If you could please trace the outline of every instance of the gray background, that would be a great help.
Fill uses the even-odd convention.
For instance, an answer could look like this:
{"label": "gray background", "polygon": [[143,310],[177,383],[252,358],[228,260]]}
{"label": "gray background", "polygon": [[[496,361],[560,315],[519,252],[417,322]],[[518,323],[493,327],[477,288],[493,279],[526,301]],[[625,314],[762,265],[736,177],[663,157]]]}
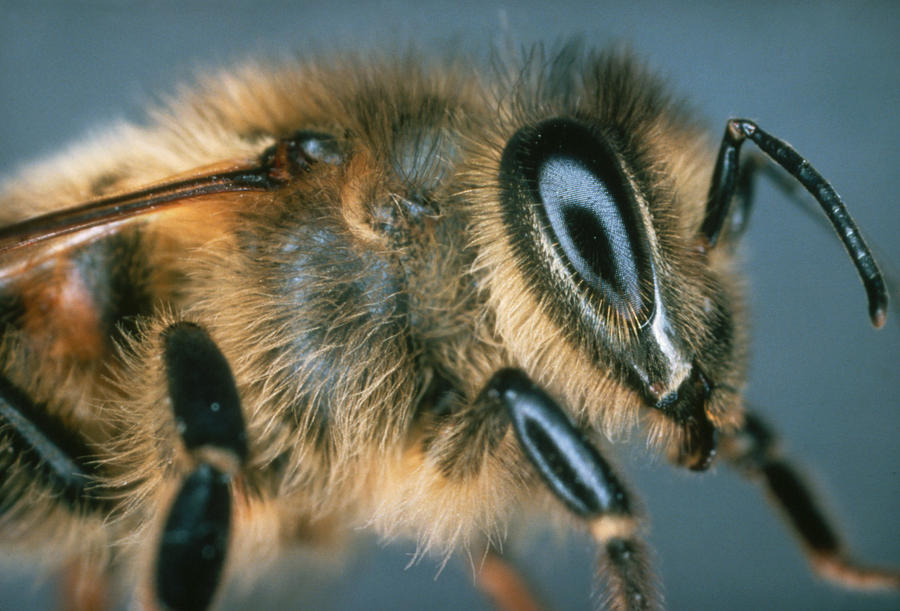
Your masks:
{"label": "gray background", "polygon": [[[879,246],[883,263],[900,267],[896,166],[900,159],[900,3],[721,3],[715,6],[647,3],[575,2],[547,8],[548,3],[350,3],[226,2],[213,5],[156,3],[155,8],[112,2],[13,2],[0,0],[0,174],[9,173],[22,162],[42,156],[115,118],[137,119],[146,100],[188,78],[195,66],[217,66],[252,55],[318,48],[396,47],[412,39],[436,51],[455,45],[482,52],[506,30],[517,42],[550,41],[578,32],[597,45],[626,40],[671,80],[676,91],[689,97],[717,135],[729,116],[747,115],[794,144],[837,186],[866,235]],[[836,239],[813,223],[783,195],[763,183],[745,251],[752,295],[754,350],[749,397],[779,427],[792,455],[801,458],[858,555],[867,561],[900,564],[900,447],[898,433],[900,318],[894,311],[886,329],[875,333],[868,324],[863,290]],[[648,538],[657,551],[656,564],[671,609],[884,609],[900,607],[898,596],[867,597],[838,589],[812,578],[796,545],[758,491],[721,465],[701,477],[681,472],[649,457],[638,442],[622,446],[618,459],[653,516]],[[435,580],[439,564],[430,559],[404,571],[414,544],[402,542],[380,548],[369,542],[349,560],[342,578],[290,561],[248,593],[229,593],[227,607],[263,604],[271,608],[373,609],[485,607],[469,584],[470,568],[459,554]],[[559,609],[586,609],[592,558],[590,546],[575,536],[563,541],[541,534],[529,544],[510,545],[543,598]],[[9,567],[0,578],[0,610],[51,607],[54,585],[35,585],[26,569]]]}

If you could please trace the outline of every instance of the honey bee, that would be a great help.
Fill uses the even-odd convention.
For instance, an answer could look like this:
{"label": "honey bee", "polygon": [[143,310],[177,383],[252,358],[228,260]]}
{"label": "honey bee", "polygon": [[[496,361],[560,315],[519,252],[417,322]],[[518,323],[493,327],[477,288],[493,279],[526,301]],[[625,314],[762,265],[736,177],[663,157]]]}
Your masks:
{"label": "honey bee", "polygon": [[535,51],[520,63],[479,74],[455,62],[348,60],[265,68],[251,66],[210,79],[178,100],[148,127],[130,126],[20,175],[0,193],[0,414],[2,535],[7,542],[72,567],[71,601],[86,608],[97,604],[99,576],[120,580],[139,606],[181,609],[208,608],[229,577],[250,571],[292,545],[318,545],[362,525],[384,537],[412,537],[423,554],[475,549],[478,586],[507,609],[534,602],[499,552],[506,525],[524,506],[568,518],[597,544],[600,599],[612,608],[647,609],[662,605],[642,536],[639,500],[612,464],[612,442],[635,430],[678,466],[702,472],[718,460],[759,481],[787,517],[816,571],[850,587],[899,587],[898,572],[855,564],[798,471],[779,449],[775,434],[742,400],[747,374],[746,313],[735,253],[751,206],[754,163],[739,162],[738,152],[747,140],[814,194],[846,247],[866,289],[871,322],[881,327],[887,314],[887,291],[873,257],[834,189],[795,150],[752,120],[730,119],[717,149],[697,120],[638,60],[619,52],[586,52],[572,44],[548,55]]}

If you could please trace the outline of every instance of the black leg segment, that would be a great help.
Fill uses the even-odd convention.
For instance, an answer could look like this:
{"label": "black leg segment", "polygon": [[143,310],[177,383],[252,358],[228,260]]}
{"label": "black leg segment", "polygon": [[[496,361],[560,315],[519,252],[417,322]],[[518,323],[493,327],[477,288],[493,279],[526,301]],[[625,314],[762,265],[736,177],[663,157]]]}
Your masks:
{"label": "black leg segment", "polygon": [[210,446],[231,452],[242,463],[247,457],[247,441],[239,399],[232,373],[226,359],[204,329],[192,323],[181,322],[172,325],[163,333],[165,370],[168,382],[168,387],[177,426],[187,449],[192,451],[204,446]]}
{"label": "black leg segment", "polygon": [[178,610],[203,609],[209,606],[216,592],[226,560],[231,526],[231,479],[245,463],[248,455],[247,437],[237,388],[227,360],[204,329],[192,323],[180,322],[168,327],[162,334],[165,371],[176,427],[186,448],[192,455],[196,466],[183,482],[166,519],[155,566],[155,587],[157,600],[167,608]]}
{"label": "black leg segment", "polygon": [[900,571],[860,566],[849,558],[838,534],[821,509],[820,503],[805,480],[794,466],[782,456],[777,446],[774,433],[756,416],[748,414],[741,430],[727,437],[723,446],[723,454],[731,464],[749,478],[759,481],[763,485],[794,531],[800,539],[813,567],[824,576],[851,587],[864,588],[887,588],[900,589]]}
{"label": "black leg segment", "polygon": [[156,566],[156,587],[158,598],[167,608],[180,611],[203,609],[209,606],[218,585],[226,557],[231,517],[231,498],[229,477],[208,464],[201,464],[184,482],[171,508],[163,530]]}
{"label": "black leg segment", "polygon": [[628,494],[606,461],[549,395],[532,382],[522,371],[506,368],[494,374],[485,391],[505,406],[522,449],[537,469],[545,483],[570,510],[586,522],[599,550],[598,573],[602,594],[600,604],[609,608],[627,610],[659,609],[658,597],[643,542],[636,535],[636,523]]}
{"label": "black leg segment", "polygon": [[528,458],[532,461],[551,490],[577,515],[584,518],[605,514],[630,514],[626,493],[606,462],[550,397],[519,370],[505,369],[493,375],[487,390],[501,400],[507,410],[517,437]]}

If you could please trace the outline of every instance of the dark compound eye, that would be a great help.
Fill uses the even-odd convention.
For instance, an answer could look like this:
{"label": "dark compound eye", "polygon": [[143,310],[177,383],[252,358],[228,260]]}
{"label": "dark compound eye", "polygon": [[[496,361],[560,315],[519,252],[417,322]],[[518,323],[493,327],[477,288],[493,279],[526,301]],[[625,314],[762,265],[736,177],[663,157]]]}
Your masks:
{"label": "dark compound eye", "polygon": [[544,232],[549,232],[570,266],[587,285],[628,318],[637,317],[645,322],[652,311],[653,275],[648,245],[637,205],[616,157],[603,139],[575,121],[558,118],[518,131],[510,141],[504,153],[501,174],[511,188],[505,196],[516,198],[526,195],[530,201],[538,203],[537,216]]}

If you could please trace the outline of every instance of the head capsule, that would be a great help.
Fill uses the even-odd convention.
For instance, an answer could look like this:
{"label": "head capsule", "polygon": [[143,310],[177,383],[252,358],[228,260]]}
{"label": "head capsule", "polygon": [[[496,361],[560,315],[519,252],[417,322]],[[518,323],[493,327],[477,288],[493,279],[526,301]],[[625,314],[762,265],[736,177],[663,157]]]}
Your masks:
{"label": "head capsule", "polygon": [[701,131],[695,129],[688,114],[668,103],[655,80],[627,59],[603,57],[586,60],[579,78],[548,78],[544,81],[565,82],[581,91],[551,95],[503,127],[493,161],[496,169],[493,209],[483,206],[485,229],[476,229],[502,336],[519,363],[537,379],[564,397],[575,414],[611,433],[647,414],[655,414],[674,431],[698,423],[710,429],[737,425],[741,419],[739,391],[743,385],[745,344],[740,293],[732,269],[732,249],[702,250],[699,238],[713,158]]}

